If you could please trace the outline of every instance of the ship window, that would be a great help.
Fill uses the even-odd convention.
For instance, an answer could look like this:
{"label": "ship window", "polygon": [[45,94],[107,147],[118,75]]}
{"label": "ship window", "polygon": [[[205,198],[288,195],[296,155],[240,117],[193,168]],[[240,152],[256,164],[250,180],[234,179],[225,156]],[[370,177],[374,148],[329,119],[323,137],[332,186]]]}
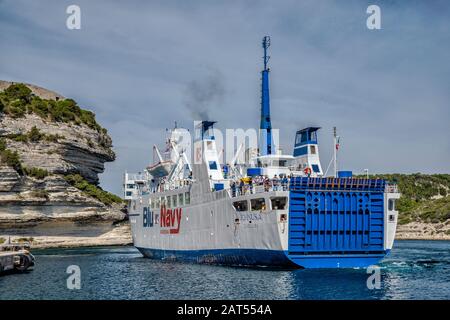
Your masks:
{"label": "ship window", "polygon": [[183,195],[185,194],[181,193],[178,195],[178,198],[179,206],[183,206],[184,205],[183,201],[184,203],[183,199],[184,201]]}
{"label": "ship window", "polygon": [[173,207],[177,207],[177,195],[173,195],[172,198],[172,205]]}
{"label": "ship window", "polygon": [[316,164],[312,164],[312,168],[315,173],[319,173],[320,171],[319,166]]}
{"label": "ship window", "polygon": [[302,132],[301,135],[301,141],[302,143],[307,141],[308,139],[308,137],[307,132]]}
{"label": "ship window", "polygon": [[135,187],[135,185],[133,184],[127,184],[127,188],[130,189],[134,189]]}
{"label": "ship window", "polygon": [[310,153],[312,154],[316,154],[316,146],[312,145],[310,147]]}
{"label": "ship window", "polygon": [[388,204],[388,210],[390,211],[394,211],[395,209],[395,199],[389,199]]}
{"label": "ship window", "polygon": [[263,198],[258,198],[256,199],[251,199],[251,210],[254,211],[265,211],[266,208],[265,203],[265,199]]}
{"label": "ship window", "polygon": [[233,203],[233,205],[237,212],[238,211],[248,211],[248,204],[247,200],[240,200],[242,201],[237,201]]}
{"label": "ship window", "polygon": [[217,170],[217,163],[214,161],[209,161],[209,166],[210,170]]}
{"label": "ship window", "polygon": [[190,194],[191,193],[187,192],[185,194],[185,203],[186,205],[190,204]]}
{"label": "ship window", "polygon": [[126,194],[126,196],[132,196],[132,192],[131,191],[127,191]]}
{"label": "ship window", "polygon": [[287,202],[287,198],[285,197],[273,197],[272,199],[271,197],[271,202],[272,210],[285,210],[286,208]]}

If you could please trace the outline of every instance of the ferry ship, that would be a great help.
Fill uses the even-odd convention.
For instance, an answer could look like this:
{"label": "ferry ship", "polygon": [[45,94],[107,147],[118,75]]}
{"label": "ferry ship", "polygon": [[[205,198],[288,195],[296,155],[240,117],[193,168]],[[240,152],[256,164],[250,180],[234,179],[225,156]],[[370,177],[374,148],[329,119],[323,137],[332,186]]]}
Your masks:
{"label": "ferry ship", "polygon": [[[268,52],[270,39],[267,35],[262,42],[264,53],[264,68],[261,73],[261,115],[257,150],[245,149],[245,162],[238,165],[235,160],[227,164],[220,163],[220,156],[213,131],[215,122],[205,118],[195,126],[195,139],[193,144],[194,162],[187,156],[191,147],[179,142],[186,130],[176,127],[169,131],[163,153],[154,145],[154,163],[138,174],[124,173],[124,195],[128,202],[128,210],[134,245],[145,257],[173,261],[242,266],[258,266],[292,268],[347,268],[366,267],[377,263],[390,252],[393,245],[398,215],[394,203],[400,196],[396,185],[381,179],[353,177],[351,171],[336,171],[333,176],[325,177],[320,161],[317,134],[319,127],[306,127],[296,132],[292,156],[281,154],[274,143],[270,114]],[[235,153],[242,152],[241,145]]]}

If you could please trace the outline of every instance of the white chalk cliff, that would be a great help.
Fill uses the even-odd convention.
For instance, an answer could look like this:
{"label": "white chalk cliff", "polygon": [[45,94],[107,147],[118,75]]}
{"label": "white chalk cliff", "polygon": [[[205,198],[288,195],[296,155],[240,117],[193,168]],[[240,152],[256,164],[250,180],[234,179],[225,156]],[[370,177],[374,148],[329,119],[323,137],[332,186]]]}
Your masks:
{"label": "white chalk cliff", "polygon": [[[92,186],[97,186],[99,182],[98,174],[104,172],[104,163],[114,161],[115,155],[112,149],[112,142],[106,130],[97,130],[83,123],[64,122],[52,121],[30,111],[20,117],[13,117],[0,109],[0,138],[6,143],[7,149],[18,154],[22,167],[42,169],[46,172],[45,177],[38,177],[20,172],[0,158],[0,241],[10,236],[17,238],[33,238],[33,243],[36,247],[111,244],[122,244],[131,242],[123,203],[104,203],[88,193],[77,188],[67,181],[67,176],[71,174],[79,175]],[[32,92],[33,96],[55,101],[66,98],[56,93],[33,85],[26,85]],[[55,139],[41,139],[37,141],[22,141],[14,137],[27,135],[35,126],[43,136],[58,137]],[[0,81],[0,93],[9,87],[11,82]]]}

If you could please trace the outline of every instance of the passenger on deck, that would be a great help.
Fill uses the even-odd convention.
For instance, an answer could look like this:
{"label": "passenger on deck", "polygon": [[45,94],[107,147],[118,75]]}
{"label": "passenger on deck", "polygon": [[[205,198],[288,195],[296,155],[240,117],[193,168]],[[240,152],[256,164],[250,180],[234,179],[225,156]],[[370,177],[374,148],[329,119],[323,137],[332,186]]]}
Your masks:
{"label": "passenger on deck", "polygon": [[277,175],[275,173],[273,180],[272,178],[273,189],[274,191],[278,191],[279,183],[279,179]]}
{"label": "passenger on deck", "polygon": [[228,173],[229,169],[228,171],[229,166],[230,165],[226,164],[224,165],[223,166],[223,174],[225,179],[229,178],[228,177]]}
{"label": "passenger on deck", "polygon": [[244,194],[245,190],[245,184],[243,180],[241,178],[239,188],[239,194],[242,195]]}
{"label": "passenger on deck", "polygon": [[288,179],[286,175],[284,175],[281,181],[282,187],[284,191],[287,190],[289,180]]}
{"label": "passenger on deck", "polygon": [[236,183],[233,181],[231,181],[230,188],[231,188],[232,196],[233,197],[237,196],[236,195]]}
{"label": "passenger on deck", "polygon": [[267,176],[266,178],[265,176],[264,181],[264,189],[266,192],[269,191],[270,187],[270,182]]}

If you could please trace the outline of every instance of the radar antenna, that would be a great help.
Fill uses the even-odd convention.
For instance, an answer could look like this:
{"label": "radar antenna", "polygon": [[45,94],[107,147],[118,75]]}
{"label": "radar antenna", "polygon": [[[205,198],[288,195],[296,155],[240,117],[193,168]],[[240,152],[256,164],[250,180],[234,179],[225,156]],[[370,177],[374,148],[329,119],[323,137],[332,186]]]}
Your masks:
{"label": "radar antenna", "polygon": [[267,64],[270,58],[271,57],[267,55],[267,50],[270,45],[270,37],[268,36],[264,36],[262,42],[262,46],[264,50],[264,70],[267,70]]}

